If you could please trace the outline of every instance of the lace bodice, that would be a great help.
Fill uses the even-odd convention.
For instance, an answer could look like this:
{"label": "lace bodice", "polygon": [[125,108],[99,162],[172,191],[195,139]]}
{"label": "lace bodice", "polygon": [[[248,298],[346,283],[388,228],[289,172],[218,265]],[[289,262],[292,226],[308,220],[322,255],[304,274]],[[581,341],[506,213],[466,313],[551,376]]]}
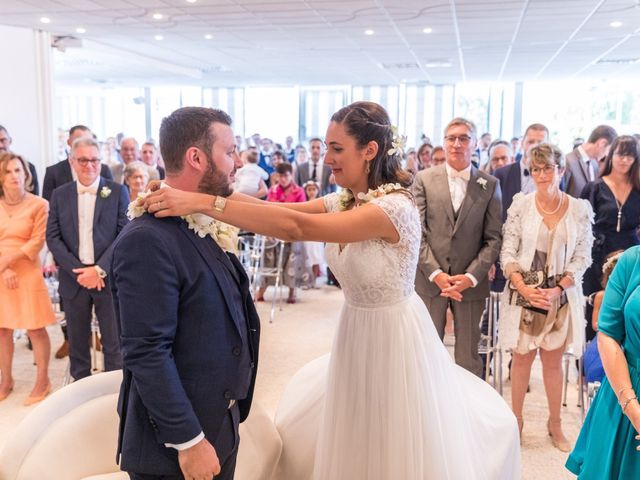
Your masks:
{"label": "lace bodice", "polygon": [[[414,204],[406,195],[395,193],[371,200],[371,204],[376,205],[383,210],[390,219],[399,233],[400,239],[394,245],[380,239],[348,244],[341,249],[338,244],[326,244],[326,258],[330,268],[340,283],[347,301],[354,305],[365,307],[377,307],[396,303],[407,297],[413,292],[419,251],[421,230],[418,212]],[[338,194],[331,194],[324,197],[325,208],[327,212],[335,212],[339,210]]]}

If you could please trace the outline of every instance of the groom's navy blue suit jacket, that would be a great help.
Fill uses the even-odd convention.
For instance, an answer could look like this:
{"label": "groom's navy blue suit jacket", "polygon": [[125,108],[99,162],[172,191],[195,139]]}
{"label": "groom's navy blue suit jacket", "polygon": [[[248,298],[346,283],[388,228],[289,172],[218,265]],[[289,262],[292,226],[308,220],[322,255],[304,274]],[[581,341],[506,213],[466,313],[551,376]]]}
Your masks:
{"label": "groom's navy blue suit jacket", "polygon": [[120,323],[124,370],[118,408],[120,419],[118,450],[122,470],[157,475],[180,475],[176,450],[165,445],[187,443],[202,431],[214,447],[231,399],[238,401],[241,421],[248,415],[254,387],[258,355],[259,319],[250,295],[247,276],[235,256],[225,254],[210,237],[199,238],[181,218],[157,219],[147,213],[129,223],[114,245],[112,268],[115,308]]}

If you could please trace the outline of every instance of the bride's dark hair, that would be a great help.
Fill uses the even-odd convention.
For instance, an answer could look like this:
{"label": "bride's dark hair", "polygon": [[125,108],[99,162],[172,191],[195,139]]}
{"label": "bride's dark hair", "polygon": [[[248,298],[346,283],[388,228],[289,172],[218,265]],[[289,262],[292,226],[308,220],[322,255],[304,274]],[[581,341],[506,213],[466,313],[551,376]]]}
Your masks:
{"label": "bride's dark hair", "polygon": [[392,144],[394,135],[392,130],[389,116],[385,109],[377,103],[365,101],[357,101],[341,109],[331,116],[331,121],[344,125],[348,135],[355,139],[359,147],[363,148],[371,141],[375,141],[378,145],[378,152],[376,156],[370,163],[370,169],[368,175],[368,188],[373,189],[388,183],[397,183],[406,188],[410,187],[413,181],[413,175],[401,168],[401,152],[389,156],[388,151],[393,148]]}

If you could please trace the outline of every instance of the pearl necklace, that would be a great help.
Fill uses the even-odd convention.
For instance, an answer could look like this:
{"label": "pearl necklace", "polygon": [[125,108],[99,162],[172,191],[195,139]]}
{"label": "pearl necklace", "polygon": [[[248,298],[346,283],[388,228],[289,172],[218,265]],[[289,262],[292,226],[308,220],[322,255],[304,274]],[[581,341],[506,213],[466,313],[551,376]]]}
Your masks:
{"label": "pearl necklace", "polygon": [[546,215],[551,216],[557,214],[564,202],[564,196],[563,192],[560,192],[560,202],[559,200],[558,205],[554,210],[550,212],[545,210],[542,206],[538,199],[538,196],[536,192],[535,196],[535,201],[537,206],[544,215]]}

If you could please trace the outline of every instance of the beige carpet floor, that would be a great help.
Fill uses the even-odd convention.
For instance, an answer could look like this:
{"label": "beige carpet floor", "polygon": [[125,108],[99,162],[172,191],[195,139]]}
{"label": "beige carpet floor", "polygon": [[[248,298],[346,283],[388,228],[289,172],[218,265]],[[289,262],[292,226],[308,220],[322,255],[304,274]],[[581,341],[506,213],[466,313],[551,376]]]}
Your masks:
{"label": "beige carpet floor", "polygon": [[[324,286],[318,290],[299,291],[299,302],[294,305],[283,304],[281,311],[276,311],[274,323],[269,322],[270,303],[258,303],[258,309],[262,319],[262,336],[259,372],[255,397],[269,412],[274,413],[283,390],[294,373],[307,362],[330,351],[333,336],[342,302],[342,292],[334,287]],[[531,382],[531,392],[526,397],[522,450],[523,480],[555,480],[576,478],[564,469],[565,454],[553,448],[545,427],[547,408],[539,361],[535,362]],[[17,339],[14,364],[15,390],[6,400],[0,403],[0,448],[11,439],[12,432],[23,418],[29,413],[31,407],[23,407],[22,403],[30,391],[34,377],[31,352],[26,348],[26,339]],[[572,440],[576,438],[580,425],[580,410],[576,407],[577,391],[574,371],[568,394],[568,406],[563,408],[563,420],[566,435]],[[50,371],[53,384],[56,389],[62,386],[68,361],[52,359]],[[54,352],[59,345],[62,337],[58,327],[49,328]],[[509,384],[505,377],[504,396],[508,402],[510,395]],[[451,350],[453,338],[446,338],[445,342]],[[486,441],[499,442],[498,437]],[[271,297],[268,291],[267,300]]]}

